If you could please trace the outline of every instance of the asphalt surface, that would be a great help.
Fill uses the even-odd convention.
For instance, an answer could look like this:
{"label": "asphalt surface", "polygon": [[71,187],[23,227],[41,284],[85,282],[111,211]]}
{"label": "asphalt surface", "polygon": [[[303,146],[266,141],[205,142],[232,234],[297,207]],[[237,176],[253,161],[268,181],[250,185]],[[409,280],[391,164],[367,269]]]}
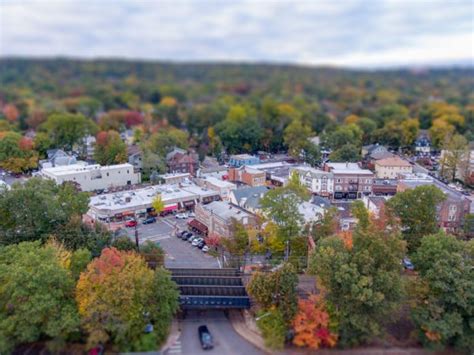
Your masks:
{"label": "asphalt surface", "polygon": [[[212,310],[214,311],[188,311],[184,319],[179,322],[181,333],[180,337],[171,348],[164,353],[167,355],[194,355],[205,354],[228,355],[238,355],[242,354],[249,355],[258,355],[265,354],[248,342],[235,332],[230,322],[223,311]],[[214,348],[210,350],[202,350],[199,339],[197,330],[200,325],[207,325],[208,328],[213,338]]]}
{"label": "asphalt surface", "polygon": [[[192,246],[189,242],[181,240],[175,236],[177,231],[187,230],[187,223],[189,219],[177,219],[172,215],[167,217],[158,217],[156,223],[145,225],[139,223],[138,228],[139,243],[143,243],[148,240],[158,243],[166,251],[165,266],[171,268],[219,268],[220,264],[216,258],[204,253],[198,248]],[[129,236],[134,239],[135,228],[127,228]]]}

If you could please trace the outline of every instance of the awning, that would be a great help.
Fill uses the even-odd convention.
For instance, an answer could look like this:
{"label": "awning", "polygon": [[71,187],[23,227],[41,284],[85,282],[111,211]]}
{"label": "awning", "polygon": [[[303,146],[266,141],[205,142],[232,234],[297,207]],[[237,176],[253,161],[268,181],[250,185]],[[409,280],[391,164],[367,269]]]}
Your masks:
{"label": "awning", "polygon": [[163,211],[161,212],[165,212],[174,211],[178,209],[178,205],[176,204],[172,205],[165,205]]}
{"label": "awning", "polygon": [[188,224],[191,227],[196,229],[202,233],[205,234],[208,232],[208,227],[199,221],[195,219],[192,220],[188,222]]}

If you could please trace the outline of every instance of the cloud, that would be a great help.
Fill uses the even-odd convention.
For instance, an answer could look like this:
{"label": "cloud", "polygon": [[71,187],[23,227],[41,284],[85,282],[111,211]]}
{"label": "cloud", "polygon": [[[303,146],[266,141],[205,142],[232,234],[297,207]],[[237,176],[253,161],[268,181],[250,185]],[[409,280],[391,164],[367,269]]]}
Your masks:
{"label": "cloud", "polygon": [[312,0],[293,1],[263,0],[258,1],[166,0],[161,1],[141,0],[132,1],[118,0],[0,0],[0,55],[42,56],[103,57],[118,57],[185,61],[200,60],[280,62],[356,66],[382,66],[412,64],[452,63],[461,60],[474,60],[473,3],[469,0],[421,0],[417,1],[401,0]]}

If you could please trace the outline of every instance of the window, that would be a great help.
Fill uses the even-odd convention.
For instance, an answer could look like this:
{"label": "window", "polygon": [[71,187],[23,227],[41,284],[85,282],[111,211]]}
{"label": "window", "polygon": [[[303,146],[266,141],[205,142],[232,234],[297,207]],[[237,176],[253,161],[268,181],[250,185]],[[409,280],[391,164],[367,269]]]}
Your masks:
{"label": "window", "polygon": [[341,183],[342,182],[341,179],[337,178],[339,179],[336,179],[337,184],[338,183]]}
{"label": "window", "polygon": [[127,174],[129,174],[129,170],[127,170]]}
{"label": "window", "polygon": [[109,173],[107,171],[106,175],[109,176]]}

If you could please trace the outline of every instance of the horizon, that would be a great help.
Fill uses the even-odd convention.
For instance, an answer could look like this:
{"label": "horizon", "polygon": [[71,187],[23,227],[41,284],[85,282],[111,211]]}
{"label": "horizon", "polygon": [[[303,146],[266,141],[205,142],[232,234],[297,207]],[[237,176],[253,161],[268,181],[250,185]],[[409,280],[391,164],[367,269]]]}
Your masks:
{"label": "horizon", "polygon": [[57,2],[47,2],[39,0],[2,0],[0,4],[0,58],[58,58],[93,60],[115,59],[134,61],[186,63],[238,63],[358,69],[372,69],[474,67],[474,29],[472,23],[474,12],[471,2],[467,0],[454,0],[448,3],[437,0],[430,0],[413,2],[385,0],[375,3],[365,0],[351,0],[342,4],[324,0],[314,2],[264,1],[255,2],[242,0],[229,4],[211,0],[173,2],[166,0],[155,2],[118,0],[98,3],[72,0]]}

